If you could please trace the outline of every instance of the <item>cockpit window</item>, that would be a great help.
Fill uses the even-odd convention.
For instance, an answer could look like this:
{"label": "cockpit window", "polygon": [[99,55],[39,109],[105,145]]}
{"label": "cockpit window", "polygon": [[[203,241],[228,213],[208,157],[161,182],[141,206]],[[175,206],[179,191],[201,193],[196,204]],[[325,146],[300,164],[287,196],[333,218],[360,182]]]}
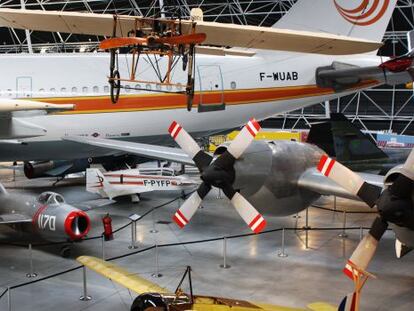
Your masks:
{"label": "cockpit window", "polygon": [[62,196],[57,194],[56,193],[55,200],[59,203],[64,203],[64,200]]}
{"label": "cockpit window", "polygon": [[51,192],[43,192],[45,193],[40,194],[38,198],[38,202],[42,204],[52,205],[53,204],[60,204],[65,203],[64,197],[59,194]]}

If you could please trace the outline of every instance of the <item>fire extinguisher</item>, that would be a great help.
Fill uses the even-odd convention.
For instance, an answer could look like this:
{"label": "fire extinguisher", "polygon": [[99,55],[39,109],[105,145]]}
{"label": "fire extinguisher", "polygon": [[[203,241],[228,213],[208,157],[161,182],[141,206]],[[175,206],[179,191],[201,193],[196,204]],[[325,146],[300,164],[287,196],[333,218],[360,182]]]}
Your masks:
{"label": "fire extinguisher", "polygon": [[104,232],[103,233],[105,241],[109,241],[114,239],[113,236],[112,223],[112,219],[109,215],[109,213],[103,217],[102,220],[104,228]]}

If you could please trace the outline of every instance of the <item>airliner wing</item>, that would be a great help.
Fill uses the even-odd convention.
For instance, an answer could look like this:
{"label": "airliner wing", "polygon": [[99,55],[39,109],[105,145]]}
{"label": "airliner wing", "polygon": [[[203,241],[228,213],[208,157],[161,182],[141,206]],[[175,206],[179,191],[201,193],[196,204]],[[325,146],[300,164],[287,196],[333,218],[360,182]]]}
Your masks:
{"label": "airliner wing", "polygon": [[[353,195],[336,183],[327,178],[319,172],[318,172],[316,168],[310,168],[304,172],[298,181],[298,187],[304,189],[308,190],[324,195],[333,195],[339,197],[361,201],[357,196]],[[384,187],[383,180],[384,176],[374,174],[362,173],[358,173],[365,181],[369,183],[380,187]]]}
{"label": "airliner wing", "polygon": [[53,104],[23,99],[0,99],[0,140],[2,143],[15,144],[22,144],[18,139],[24,138],[44,136],[47,132],[46,129],[38,125],[30,123],[30,122],[23,118],[13,118],[15,112],[30,111],[52,112],[68,110],[72,110],[75,106],[71,104]]}
{"label": "airliner wing", "polygon": [[123,152],[153,159],[163,160],[195,166],[193,160],[185,153],[181,149],[154,145],[130,142],[126,141],[122,141],[110,139],[97,138],[74,136],[69,137],[62,137],[63,140],[71,141],[84,144],[91,145],[108,149],[123,151]]}
{"label": "airliner wing", "polygon": [[[206,39],[203,44],[217,46],[225,46],[284,51],[333,55],[340,55],[364,53],[377,50],[383,43],[319,32],[302,31],[264,27],[220,23],[214,22],[181,20],[181,27],[183,35],[191,33],[192,25],[196,22],[195,31],[206,34]],[[2,8],[0,12],[0,26],[22,29],[104,36],[113,36],[114,15],[108,14],[34,10],[6,9]],[[127,36],[128,32],[134,29],[135,22],[144,21],[144,17],[117,15],[116,36]],[[159,23],[167,23],[167,20],[159,19]]]}
{"label": "airliner wing", "polygon": [[43,110],[48,111],[55,111],[70,110],[74,109],[75,105],[71,104],[53,104],[44,102],[22,99],[0,99],[0,115],[6,115],[12,112],[21,111]]}

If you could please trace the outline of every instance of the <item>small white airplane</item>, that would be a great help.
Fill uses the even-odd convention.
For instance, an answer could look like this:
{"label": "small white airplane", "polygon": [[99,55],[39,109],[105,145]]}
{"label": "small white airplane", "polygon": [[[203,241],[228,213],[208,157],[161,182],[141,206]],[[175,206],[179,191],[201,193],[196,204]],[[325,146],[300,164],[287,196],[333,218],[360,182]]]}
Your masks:
{"label": "small white airplane", "polygon": [[139,194],[147,192],[158,191],[180,191],[183,193],[187,190],[192,190],[201,183],[186,176],[174,176],[174,171],[164,168],[156,168],[134,169],[107,172],[103,173],[98,168],[90,168],[86,170],[86,191],[93,193],[97,193],[103,197],[111,199],[121,196],[131,196],[132,202],[140,202]]}
{"label": "small white airplane", "polygon": [[[46,114],[43,109],[34,108],[30,111],[1,111],[3,121],[0,127],[0,161],[65,160],[113,155],[113,150],[76,145],[61,138],[73,136],[109,138],[150,144],[169,145],[173,141],[164,132],[174,118],[196,138],[239,127],[250,117],[262,120],[275,115],[348,95],[360,90],[384,84],[393,85],[412,81],[412,55],[390,60],[376,56],[397,0],[364,1],[360,0],[300,0],[272,27],[258,27],[216,23],[199,20],[157,20],[157,24],[167,27],[181,27],[182,33],[174,38],[182,42],[192,31],[203,35],[204,41],[196,46],[196,60],[192,76],[194,91],[191,113],[187,111],[188,103],[185,85],[188,77],[185,67],[190,67],[189,57],[181,57],[171,69],[171,77],[183,84],[169,82],[147,83],[136,81],[157,81],[158,77],[146,55],[142,55],[133,80],[128,73],[137,50],[149,47],[148,42],[169,41],[168,33],[158,32],[155,39],[137,37],[136,25],[156,22],[139,16],[131,16],[52,11],[0,9],[0,26],[34,30],[95,35],[120,39],[125,43],[129,40],[146,43],[128,46],[130,53],[117,55],[116,67],[110,64],[110,53],[78,54],[40,54],[0,55],[0,66],[8,79],[0,79],[0,97],[6,99],[22,98],[59,105],[73,104],[73,110]],[[121,92],[115,104],[110,97],[111,88]],[[156,59],[161,68],[167,68],[168,56]],[[122,75],[123,88],[117,88],[116,71]],[[141,33],[153,28],[143,27]],[[108,72],[112,83],[108,85]],[[124,37],[129,33],[133,38]]]}

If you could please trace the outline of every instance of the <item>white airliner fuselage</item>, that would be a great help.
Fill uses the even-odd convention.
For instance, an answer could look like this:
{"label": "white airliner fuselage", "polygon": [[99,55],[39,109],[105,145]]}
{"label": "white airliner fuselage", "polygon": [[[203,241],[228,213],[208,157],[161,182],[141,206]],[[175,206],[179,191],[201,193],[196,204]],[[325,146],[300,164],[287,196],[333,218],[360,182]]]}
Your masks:
{"label": "white airliner fuselage", "polygon": [[[121,89],[121,99],[114,105],[110,99],[107,78],[109,67],[109,55],[104,53],[86,54],[42,54],[0,55],[0,64],[4,77],[0,82],[1,98],[28,98],[56,104],[76,104],[75,110],[45,115],[41,112],[15,112],[14,117],[32,129],[35,137],[18,139],[25,144],[12,144],[4,139],[0,144],[0,160],[24,160],[69,159],[99,156],[110,153],[110,151],[61,141],[61,137],[78,135],[129,140],[155,144],[171,142],[167,134],[168,127],[172,120],[177,120],[190,132],[204,135],[239,126],[251,117],[261,120],[276,114],[294,110],[345,95],[361,89],[378,85],[379,81],[363,81],[351,90],[336,93],[333,89],[317,87],[314,74],[318,67],[331,65],[335,61],[364,67],[380,65],[381,59],[373,55],[332,56],[279,52],[259,52],[252,56],[223,56],[197,55],[196,66],[196,95],[192,112],[186,110],[186,95],[145,91],[146,87],[163,91],[184,91],[176,88],[167,89],[164,85],[160,90],[149,84],[143,85],[130,84],[131,88],[138,87],[145,90]],[[149,63],[144,61],[139,71],[144,79],[155,80],[154,72]],[[225,104],[225,110],[199,113],[196,107],[201,104],[205,106],[215,104]],[[179,62],[174,72],[174,80],[185,82],[186,75]],[[129,72],[125,55],[119,55],[121,77]]]}

